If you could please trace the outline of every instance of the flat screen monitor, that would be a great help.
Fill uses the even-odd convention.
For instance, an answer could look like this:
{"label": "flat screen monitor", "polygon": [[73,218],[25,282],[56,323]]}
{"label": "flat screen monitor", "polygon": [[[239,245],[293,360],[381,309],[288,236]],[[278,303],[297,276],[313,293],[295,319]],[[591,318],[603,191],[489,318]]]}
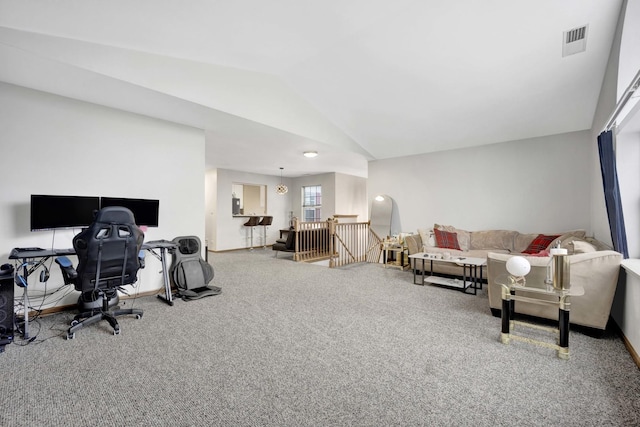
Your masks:
{"label": "flat screen monitor", "polygon": [[101,207],[103,208],[109,206],[121,206],[127,208],[133,212],[137,226],[158,227],[159,219],[159,200],[147,199],[124,198],[106,197],[101,197]]}
{"label": "flat screen monitor", "polygon": [[38,195],[31,195],[30,214],[30,227],[32,231],[57,229],[64,228],[86,227],[92,223],[96,213],[100,207],[100,201],[99,197],[83,196]]}

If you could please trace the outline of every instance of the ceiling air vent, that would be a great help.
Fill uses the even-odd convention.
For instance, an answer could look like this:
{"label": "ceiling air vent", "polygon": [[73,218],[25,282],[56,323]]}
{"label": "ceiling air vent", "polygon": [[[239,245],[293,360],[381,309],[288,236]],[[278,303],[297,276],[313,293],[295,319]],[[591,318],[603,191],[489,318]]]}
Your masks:
{"label": "ceiling air vent", "polygon": [[576,28],[563,32],[562,56],[564,57],[578,53],[586,51],[586,42],[588,30],[588,25],[580,27]]}

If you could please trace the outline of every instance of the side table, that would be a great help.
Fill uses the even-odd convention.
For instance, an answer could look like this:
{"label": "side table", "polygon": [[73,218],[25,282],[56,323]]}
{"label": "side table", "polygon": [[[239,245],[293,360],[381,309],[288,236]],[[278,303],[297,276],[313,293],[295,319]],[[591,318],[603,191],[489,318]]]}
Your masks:
{"label": "side table", "polygon": [[[502,316],[501,343],[508,344],[513,339],[557,350],[557,356],[562,359],[569,359],[569,327],[570,297],[584,295],[585,291],[581,285],[571,285],[570,289],[560,290],[548,286],[544,288],[529,287],[515,284],[511,277],[505,275],[497,278],[496,283],[502,287]],[[521,301],[535,304],[557,306],[559,311],[558,328],[547,327],[526,322],[513,320],[514,308],[514,301]],[[533,328],[553,333],[558,337],[555,344],[518,335],[511,332],[516,325]],[[537,295],[554,296],[554,300],[536,298]],[[516,291],[523,291],[532,294],[532,296],[516,295]]]}
{"label": "side table", "polygon": [[408,249],[404,246],[398,244],[392,243],[387,243],[383,242],[383,264],[386,269],[387,266],[397,268],[404,270],[409,267],[408,258]]}

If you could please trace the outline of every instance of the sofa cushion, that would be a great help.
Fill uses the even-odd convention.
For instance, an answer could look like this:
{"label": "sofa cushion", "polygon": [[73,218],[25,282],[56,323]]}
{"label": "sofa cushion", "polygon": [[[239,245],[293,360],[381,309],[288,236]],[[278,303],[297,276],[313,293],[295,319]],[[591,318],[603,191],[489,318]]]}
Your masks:
{"label": "sofa cushion", "polygon": [[595,246],[588,242],[579,240],[574,240],[573,243],[574,249],[574,253],[577,254],[584,253],[595,252],[598,250]]}
{"label": "sofa cushion", "polygon": [[529,245],[522,253],[531,254],[535,254],[540,252],[548,248],[554,241],[560,237],[560,235],[549,235],[539,234]]}
{"label": "sofa cushion", "polygon": [[586,236],[586,230],[574,230],[565,233],[560,236],[556,241],[560,242],[560,247],[567,250],[570,255],[574,253],[573,241],[578,240],[584,240]]}
{"label": "sofa cushion", "polygon": [[517,232],[514,238],[513,251],[515,253],[523,253],[528,248],[531,243],[538,235],[538,233],[532,234],[526,234]]}
{"label": "sofa cushion", "polygon": [[438,229],[457,234],[457,238],[458,244],[461,250],[466,251],[470,250],[470,232],[465,230],[455,228],[454,226],[446,225],[434,224],[434,229]]}
{"label": "sofa cushion", "polygon": [[514,238],[518,233],[517,231],[503,230],[488,230],[486,231],[477,231],[471,232],[470,243],[470,249],[500,250],[504,250],[509,252],[513,251]]}
{"label": "sofa cushion", "polygon": [[458,243],[457,235],[458,234],[438,229],[434,229],[435,238],[438,247],[459,250],[461,249]]}

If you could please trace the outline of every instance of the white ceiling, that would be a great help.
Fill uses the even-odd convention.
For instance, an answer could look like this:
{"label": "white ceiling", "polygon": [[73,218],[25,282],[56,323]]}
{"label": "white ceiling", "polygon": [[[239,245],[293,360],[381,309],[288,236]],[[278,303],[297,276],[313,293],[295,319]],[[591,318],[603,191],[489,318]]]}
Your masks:
{"label": "white ceiling", "polygon": [[[206,166],[266,174],[295,176],[333,171],[366,177],[367,161],[590,129],[623,0],[455,0],[327,0],[312,2],[289,0],[193,0],[174,2],[151,0],[69,0],[64,2],[0,0],[0,81],[11,83],[201,128],[206,132]],[[589,24],[586,52],[562,58],[562,32],[585,24]],[[316,150],[321,154],[313,160],[301,157],[303,150]]]}

